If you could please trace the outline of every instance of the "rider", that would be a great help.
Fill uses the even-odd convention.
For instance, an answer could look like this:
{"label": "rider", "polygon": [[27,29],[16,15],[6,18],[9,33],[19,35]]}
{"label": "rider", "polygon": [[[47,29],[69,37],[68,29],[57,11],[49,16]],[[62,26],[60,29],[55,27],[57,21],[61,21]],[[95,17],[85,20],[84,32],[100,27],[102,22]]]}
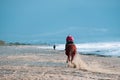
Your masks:
{"label": "rider", "polygon": [[[76,47],[74,43],[74,38],[70,35],[69,34],[66,38],[65,53],[68,57],[67,62],[69,61],[72,61],[76,53]],[[71,53],[72,50],[72,55]],[[70,59],[71,56],[71,60]]]}
{"label": "rider", "polygon": [[74,39],[71,35],[68,35],[66,39],[66,44],[73,44],[74,42],[73,43]]}

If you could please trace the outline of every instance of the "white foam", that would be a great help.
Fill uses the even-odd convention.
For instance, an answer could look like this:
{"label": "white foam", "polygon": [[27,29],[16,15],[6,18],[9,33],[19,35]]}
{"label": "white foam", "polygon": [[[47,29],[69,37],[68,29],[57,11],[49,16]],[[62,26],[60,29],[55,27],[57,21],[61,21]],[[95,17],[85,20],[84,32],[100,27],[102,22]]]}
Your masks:
{"label": "white foam", "polygon": [[[120,42],[100,42],[98,43],[86,43],[76,44],[77,50],[78,52],[87,53],[92,53],[106,55],[119,56],[120,56],[119,52],[120,54]],[[64,50],[65,48],[65,44],[61,44],[57,45],[57,48],[55,49],[60,50]]]}
{"label": "white foam", "polygon": [[[105,55],[120,56],[119,52],[120,54],[120,42],[100,42],[98,43],[86,43],[76,44],[77,50],[79,52],[85,53],[84,54],[89,53],[92,54],[90,53],[95,54]],[[56,47],[57,50],[65,50],[65,44],[57,44]],[[53,49],[53,46],[37,46],[37,48],[48,49]]]}

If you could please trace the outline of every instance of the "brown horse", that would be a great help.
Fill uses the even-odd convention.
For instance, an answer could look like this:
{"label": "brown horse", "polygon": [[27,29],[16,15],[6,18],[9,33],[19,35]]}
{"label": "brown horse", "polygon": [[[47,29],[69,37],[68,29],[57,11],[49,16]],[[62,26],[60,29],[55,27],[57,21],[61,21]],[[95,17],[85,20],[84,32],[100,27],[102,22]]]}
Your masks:
{"label": "brown horse", "polygon": [[65,53],[67,56],[67,62],[71,62],[71,64],[73,60],[75,55],[76,55],[76,48],[75,44],[66,44]]}

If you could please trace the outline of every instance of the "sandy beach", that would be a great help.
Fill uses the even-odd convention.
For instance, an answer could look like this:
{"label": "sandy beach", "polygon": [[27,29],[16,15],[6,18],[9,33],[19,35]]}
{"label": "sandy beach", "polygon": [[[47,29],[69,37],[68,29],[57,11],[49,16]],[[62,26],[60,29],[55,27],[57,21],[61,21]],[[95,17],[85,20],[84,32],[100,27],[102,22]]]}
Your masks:
{"label": "sandy beach", "polygon": [[68,68],[67,65],[66,60],[67,56],[64,53],[64,51],[56,50],[42,49],[38,47],[40,46],[0,46],[0,80],[120,80],[120,58],[116,57],[104,57],[92,55],[80,55],[81,59],[86,65],[85,69]]}

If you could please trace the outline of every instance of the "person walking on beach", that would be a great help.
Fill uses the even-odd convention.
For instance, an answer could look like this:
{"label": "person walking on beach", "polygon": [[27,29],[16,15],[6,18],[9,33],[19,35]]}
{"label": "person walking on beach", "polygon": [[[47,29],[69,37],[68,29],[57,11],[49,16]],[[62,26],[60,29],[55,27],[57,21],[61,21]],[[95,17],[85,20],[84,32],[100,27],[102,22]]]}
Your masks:
{"label": "person walking on beach", "polygon": [[70,61],[68,62],[72,62],[74,57],[76,53],[76,47],[74,43],[74,38],[70,35],[69,34],[66,38],[65,53],[67,56],[67,62]]}
{"label": "person walking on beach", "polygon": [[53,45],[53,49],[55,50],[56,49],[56,45]]}

